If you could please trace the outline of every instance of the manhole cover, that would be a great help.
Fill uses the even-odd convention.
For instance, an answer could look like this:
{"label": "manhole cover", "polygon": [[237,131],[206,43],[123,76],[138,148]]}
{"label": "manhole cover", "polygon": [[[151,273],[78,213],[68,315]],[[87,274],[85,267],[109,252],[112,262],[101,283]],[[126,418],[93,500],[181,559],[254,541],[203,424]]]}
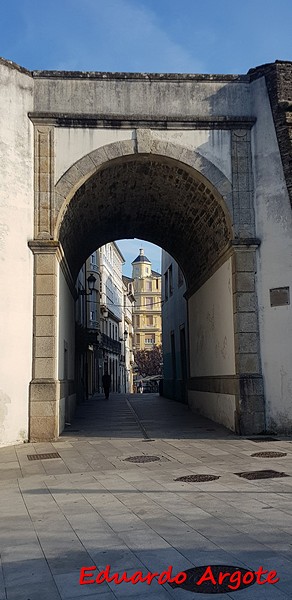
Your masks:
{"label": "manhole cover", "polygon": [[247,472],[239,473],[235,473],[237,476],[250,480],[273,478],[287,477],[289,476],[285,473],[272,470],[261,470],[259,471]]}
{"label": "manhole cover", "polygon": [[[187,591],[206,594],[218,594],[232,592],[249,587],[256,582],[256,576],[254,572],[240,567],[220,565],[213,566],[200,566],[183,571],[187,575],[187,579],[182,584],[172,583],[168,584],[173,588],[181,588]],[[223,578],[226,573],[228,577]],[[232,575],[232,581],[229,580]]]}
{"label": "manhole cover", "polygon": [[160,461],[161,459],[157,456],[141,455],[143,456],[139,456],[129,457],[123,460],[130,462],[137,463],[146,463]]}
{"label": "manhole cover", "polygon": [[270,451],[265,451],[267,452],[260,452],[254,453],[251,455],[252,457],[267,458],[275,458],[287,456],[287,453]]}
{"label": "manhole cover", "polygon": [[53,459],[57,458],[61,458],[58,452],[54,453],[38,454],[35,454],[27,455],[28,460],[32,461],[37,460]]}
{"label": "manhole cover", "polygon": [[180,477],[174,480],[174,481],[193,482],[204,482],[211,481],[219,479],[219,476],[212,475],[206,474],[198,474],[194,475],[189,475]]}
{"label": "manhole cover", "polygon": [[273,437],[265,436],[266,437],[261,437],[247,438],[248,441],[251,441],[256,443],[265,442],[272,442],[279,441],[279,440]]}

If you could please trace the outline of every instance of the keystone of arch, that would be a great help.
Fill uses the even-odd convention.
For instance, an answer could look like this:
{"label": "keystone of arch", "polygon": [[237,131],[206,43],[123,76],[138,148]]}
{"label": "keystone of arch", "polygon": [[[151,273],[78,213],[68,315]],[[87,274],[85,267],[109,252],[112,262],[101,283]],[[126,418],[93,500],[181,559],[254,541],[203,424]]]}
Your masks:
{"label": "keystone of arch", "polygon": [[174,160],[194,170],[209,182],[225,201],[230,215],[232,214],[232,186],[229,180],[213,163],[198,152],[174,143],[154,138],[148,129],[138,129],[135,133],[135,137],[131,140],[126,140],[110,143],[90,152],[75,163],[64,173],[55,185],[55,223],[59,225],[64,211],[77,190],[98,170],[111,161],[132,155],[156,155]]}

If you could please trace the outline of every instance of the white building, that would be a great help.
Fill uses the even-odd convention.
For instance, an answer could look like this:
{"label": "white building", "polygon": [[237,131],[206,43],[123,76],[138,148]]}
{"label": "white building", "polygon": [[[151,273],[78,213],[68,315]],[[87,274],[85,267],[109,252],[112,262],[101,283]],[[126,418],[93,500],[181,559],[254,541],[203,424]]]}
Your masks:
{"label": "white building", "polygon": [[114,392],[120,392],[124,378],[124,364],[121,363],[123,330],[123,310],[124,298],[122,274],[122,267],[125,261],[116,243],[112,242],[103,246],[98,250],[101,279],[101,343],[103,358],[103,372],[107,371],[111,377],[111,390]]}
{"label": "white building", "polygon": [[[102,377],[106,371],[111,375],[111,391],[126,393],[131,392],[133,388],[132,366],[134,361],[133,356],[133,334],[132,311],[134,300],[131,279],[122,276],[122,267],[125,261],[116,243],[112,242],[103,246],[91,254],[79,273],[76,285],[76,289],[78,296],[76,304],[76,365],[77,397],[81,400],[95,393],[103,392]],[[65,421],[70,421],[72,415],[67,410]]]}

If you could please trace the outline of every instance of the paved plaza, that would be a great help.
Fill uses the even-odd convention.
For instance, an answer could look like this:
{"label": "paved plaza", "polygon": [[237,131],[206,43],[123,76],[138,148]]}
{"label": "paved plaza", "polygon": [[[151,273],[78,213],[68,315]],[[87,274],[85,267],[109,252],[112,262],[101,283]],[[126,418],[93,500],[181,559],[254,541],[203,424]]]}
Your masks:
{"label": "paved plaza", "polygon": [[[79,585],[80,567],[97,566],[96,573],[111,564],[111,573],[162,572],[172,565],[174,573],[202,565],[230,565],[255,571],[261,566],[270,571],[276,571],[280,579],[276,584],[254,585],[242,590],[230,591],[216,597],[249,600],[282,600],[292,597],[292,447],[290,438],[277,437],[276,441],[257,442],[235,436],[222,427],[190,412],[187,406],[152,395],[111,395],[109,402],[98,396],[78,407],[76,417],[57,442],[16,445],[0,449],[0,523],[1,531],[0,600],[108,600],[132,598],[159,600],[198,598],[215,598],[214,594],[201,594],[158,584],[157,579],[150,583],[110,583]],[[266,469],[286,473],[286,477],[255,480],[242,479],[236,473]],[[193,474],[216,475],[218,479],[202,482],[181,482],[174,479]],[[152,462],[134,463],[125,459],[145,455],[159,458]],[[253,457],[254,452],[281,452],[287,455],[274,458]],[[58,453],[61,457],[29,461],[28,455]]]}

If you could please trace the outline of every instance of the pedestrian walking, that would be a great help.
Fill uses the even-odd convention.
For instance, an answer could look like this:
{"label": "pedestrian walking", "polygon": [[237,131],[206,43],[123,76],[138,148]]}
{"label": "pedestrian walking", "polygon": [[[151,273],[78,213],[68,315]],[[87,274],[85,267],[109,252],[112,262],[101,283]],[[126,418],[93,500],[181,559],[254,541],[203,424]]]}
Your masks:
{"label": "pedestrian walking", "polygon": [[104,390],[105,398],[105,399],[109,399],[109,395],[111,384],[111,377],[109,373],[107,372],[105,372],[102,378],[102,382]]}
{"label": "pedestrian walking", "polygon": [[138,390],[140,394],[141,393],[142,395],[143,391],[143,385],[141,380],[138,386]]}

